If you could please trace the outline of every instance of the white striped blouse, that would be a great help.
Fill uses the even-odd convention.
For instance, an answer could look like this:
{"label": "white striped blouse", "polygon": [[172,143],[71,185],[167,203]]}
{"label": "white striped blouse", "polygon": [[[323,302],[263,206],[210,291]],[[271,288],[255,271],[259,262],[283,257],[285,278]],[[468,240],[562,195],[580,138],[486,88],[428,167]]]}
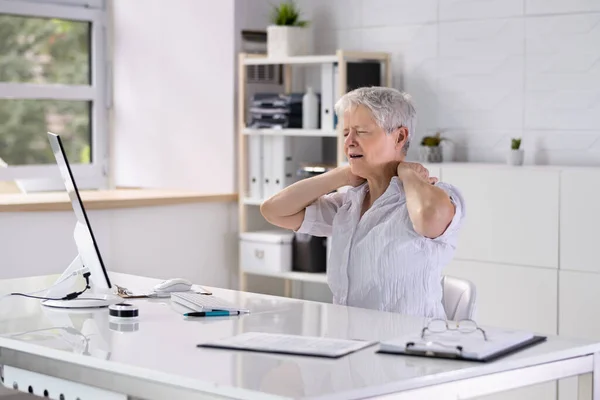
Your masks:
{"label": "white striped blouse", "polygon": [[297,232],[318,236],[331,236],[330,258],[328,262],[327,279],[333,294],[334,303],[351,306],[388,311],[431,318],[446,318],[442,302],[441,278],[443,269],[451,260],[455,251],[459,230],[465,215],[464,200],[456,187],[439,181],[436,185],[448,193],[455,206],[455,215],[450,225],[442,235],[434,239],[426,238],[415,231],[409,216],[402,182],[397,177],[393,177],[385,193],[360,217],[362,202],[368,189],[367,182],[344,193],[337,192],[323,196],[307,207],[303,223]]}

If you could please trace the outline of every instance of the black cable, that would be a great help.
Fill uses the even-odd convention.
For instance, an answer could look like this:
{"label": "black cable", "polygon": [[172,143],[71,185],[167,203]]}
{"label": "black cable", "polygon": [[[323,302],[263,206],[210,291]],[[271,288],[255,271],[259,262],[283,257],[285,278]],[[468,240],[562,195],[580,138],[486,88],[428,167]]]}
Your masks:
{"label": "black cable", "polygon": [[51,298],[40,296],[29,295],[24,293],[10,293],[9,296],[21,296],[23,297],[44,300],[72,300],[76,298],[82,294],[87,290],[91,288],[89,280],[91,273],[87,272],[89,273],[82,274],[86,281],[86,287],[82,291],[69,293],[65,296],[61,298]]}

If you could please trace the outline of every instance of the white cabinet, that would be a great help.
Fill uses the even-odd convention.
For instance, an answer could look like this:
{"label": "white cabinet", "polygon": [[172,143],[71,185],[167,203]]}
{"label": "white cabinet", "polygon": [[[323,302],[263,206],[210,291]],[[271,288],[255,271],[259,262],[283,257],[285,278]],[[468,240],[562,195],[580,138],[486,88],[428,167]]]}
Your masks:
{"label": "white cabinet", "polygon": [[450,275],[467,279],[474,283],[477,291],[476,312],[475,319],[482,325],[487,325],[505,328],[524,329],[546,334],[556,334],[557,328],[558,303],[557,288],[558,271],[553,269],[536,268],[469,261],[455,260],[442,272],[446,275]]}
{"label": "white cabinet", "polygon": [[598,257],[598,228],[600,224],[600,208],[598,208],[598,199],[600,199],[600,170],[594,169],[575,169],[561,171],[560,210],[560,270],[571,270],[600,272],[600,257]]}
{"label": "white cabinet", "polygon": [[564,271],[559,271],[559,277],[560,281],[559,288],[559,334],[572,337],[578,337],[590,339],[600,339],[600,319],[597,318],[600,301],[600,274],[580,272]]}
{"label": "white cabinet", "polygon": [[455,166],[449,164],[442,167],[443,180],[456,186],[462,192],[466,206],[466,220],[460,235],[456,257],[460,259],[512,264],[517,265],[558,268],[558,253],[559,171],[539,168],[512,168],[505,166]]}
{"label": "white cabinet", "polygon": [[[600,258],[597,254],[598,230],[600,223],[600,211],[596,205],[600,192],[600,169],[590,168],[529,167],[510,167],[502,165],[441,164],[441,176],[444,181],[456,185],[463,195],[466,203],[466,220],[461,234],[455,259],[443,273],[469,279],[476,285],[478,294],[476,319],[480,324],[531,330],[541,333],[600,340],[600,320],[594,318],[600,303]],[[487,400],[510,399],[555,399],[557,391],[555,381],[528,388],[481,398]],[[589,374],[582,379],[572,378],[562,380],[558,386],[558,400],[569,400],[577,398],[577,392],[591,394],[591,382]]]}
{"label": "white cabinet", "polygon": [[[600,274],[585,272],[559,271],[559,334],[567,337],[582,338],[594,340],[600,339],[600,320],[596,317],[600,300]],[[576,394],[578,390],[584,393],[591,393],[591,380],[589,375],[582,380],[575,378],[564,379],[560,387],[560,400],[577,398]],[[592,398],[590,396],[581,398]]]}
{"label": "white cabinet", "polygon": [[431,163],[427,163],[422,165],[426,168],[427,168],[431,177],[436,177],[441,180],[441,176],[442,170],[441,165],[443,164]]}
{"label": "white cabinet", "polygon": [[557,391],[555,382],[546,382],[548,383],[539,384],[517,389],[486,396],[478,397],[477,400],[546,400],[555,399]]}
{"label": "white cabinet", "polygon": [[[460,277],[469,280],[475,284],[477,291],[476,312],[475,319],[479,324],[511,329],[524,329],[546,334],[556,334],[557,326],[557,287],[558,271],[554,269],[488,263],[471,261],[455,260],[443,272],[444,274]],[[556,382],[548,382],[528,387],[476,398],[479,400],[539,400],[556,399],[557,387]],[[573,392],[565,388],[564,392],[569,393]]]}

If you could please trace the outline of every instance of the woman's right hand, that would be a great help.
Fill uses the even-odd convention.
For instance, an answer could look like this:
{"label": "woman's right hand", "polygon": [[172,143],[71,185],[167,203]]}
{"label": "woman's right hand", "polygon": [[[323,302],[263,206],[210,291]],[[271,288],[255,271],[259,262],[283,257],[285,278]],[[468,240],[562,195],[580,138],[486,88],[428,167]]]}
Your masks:
{"label": "woman's right hand", "polygon": [[352,173],[351,169],[352,168],[348,165],[341,167],[344,171],[346,175],[346,179],[347,185],[354,187],[356,187],[360,185],[366,181],[366,179]]}
{"label": "woman's right hand", "polygon": [[261,205],[260,210],[264,218],[269,222],[274,225],[287,229],[297,230],[301,225],[304,219],[305,208],[322,196],[330,193],[346,185],[358,186],[365,180],[352,174],[350,170],[350,165],[345,167],[337,167],[323,174],[301,180],[292,184],[263,202]]}

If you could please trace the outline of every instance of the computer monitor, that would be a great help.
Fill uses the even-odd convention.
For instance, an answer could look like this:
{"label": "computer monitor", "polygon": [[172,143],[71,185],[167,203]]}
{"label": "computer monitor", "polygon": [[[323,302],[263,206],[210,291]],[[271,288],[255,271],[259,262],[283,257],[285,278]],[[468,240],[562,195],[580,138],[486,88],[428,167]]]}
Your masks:
{"label": "computer monitor", "polygon": [[63,273],[56,283],[63,282],[82,271],[90,272],[90,289],[72,300],[51,300],[64,297],[72,291],[63,284],[57,284],[46,292],[45,296],[47,300],[41,302],[46,306],[64,308],[78,308],[105,307],[111,304],[118,303],[120,298],[112,293],[112,286],[89,221],[67,158],[60,136],[48,131],[48,138],[73,209],[77,220],[74,230],[74,239],[78,253],[74,260]]}

